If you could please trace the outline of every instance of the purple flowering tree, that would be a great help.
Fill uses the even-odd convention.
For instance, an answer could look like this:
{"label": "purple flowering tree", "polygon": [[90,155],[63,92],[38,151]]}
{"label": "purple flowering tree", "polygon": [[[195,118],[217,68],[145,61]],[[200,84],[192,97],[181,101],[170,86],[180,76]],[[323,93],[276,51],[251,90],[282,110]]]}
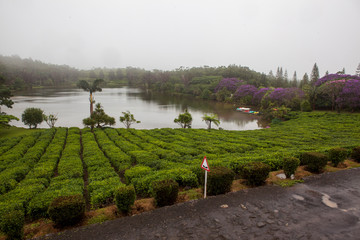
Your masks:
{"label": "purple flowering tree", "polygon": [[341,74],[335,73],[337,74],[330,74],[323,76],[325,77],[320,78],[315,82],[315,86],[319,86],[325,83],[325,82],[329,82],[334,80],[347,79],[351,79],[360,80],[360,76],[356,76],[345,74]]}
{"label": "purple flowering tree", "polygon": [[233,94],[233,99],[237,102],[241,104],[245,104],[248,105],[252,104],[252,100],[254,95],[258,90],[255,86],[246,84],[248,85],[242,85],[239,87],[237,89],[234,95]]}
{"label": "purple flowering tree", "polygon": [[360,83],[360,77],[351,75],[343,74],[329,74],[319,79],[315,84],[319,89],[319,94],[321,94],[323,98],[327,99],[331,102],[331,106],[332,110],[336,110],[340,113],[340,109],[349,108],[354,111],[359,108],[360,88],[359,81]]}
{"label": "purple flowering tree", "polygon": [[299,110],[301,101],[305,99],[305,95],[303,91],[301,89],[297,88],[275,88],[274,90],[264,96],[263,99],[262,104],[262,108],[265,109],[274,106],[278,107],[283,106],[290,108],[294,110]]}
{"label": "purple flowering tree", "polygon": [[327,96],[331,103],[332,109],[333,110],[338,109],[339,112],[339,106],[341,106],[337,104],[338,100],[338,98],[346,81],[345,79],[341,79],[339,80],[334,80],[325,82],[319,89],[319,94],[323,94],[323,95]]}
{"label": "purple flowering tree", "polygon": [[261,102],[266,93],[271,89],[269,88],[261,88],[257,90],[253,95],[253,99],[252,99],[254,107],[255,106],[260,106],[261,104]]}
{"label": "purple flowering tree", "polygon": [[339,110],[346,107],[350,108],[353,111],[357,109],[360,109],[360,80],[354,79],[349,79],[344,83],[340,93],[339,94],[337,99],[336,100],[336,101],[337,106],[338,104]]}
{"label": "purple flowering tree", "polygon": [[223,78],[215,88],[215,93],[216,93],[221,90],[225,88],[228,91],[232,93],[234,93],[237,89],[243,82],[243,81],[236,78]]}

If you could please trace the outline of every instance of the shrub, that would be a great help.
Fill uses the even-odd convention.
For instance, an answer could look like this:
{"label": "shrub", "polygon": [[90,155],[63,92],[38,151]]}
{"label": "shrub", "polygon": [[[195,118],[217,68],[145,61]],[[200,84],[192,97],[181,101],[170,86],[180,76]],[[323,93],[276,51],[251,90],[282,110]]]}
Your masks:
{"label": "shrub", "polygon": [[301,111],[304,112],[311,112],[312,110],[310,102],[307,100],[305,100],[301,102]]}
{"label": "shrub", "polygon": [[1,231],[7,235],[7,239],[23,239],[23,229],[25,220],[24,216],[24,212],[20,210],[13,210],[3,215],[0,227],[1,227]]}
{"label": "shrub", "polygon": [[137,165],[131,168],[126,170],[124,175],[126,180],[126,183],[129,184],[130,184],[132,179],[134,178],[138,178],[143,177],[150,173],[151,173],[152,169],[150,167],[141,165]]}
{"label": "shrub", "polygon": [[179,189],[179,184],[175,181],[171,179],[165,179],[167,180],[156,181],[152,182],[152,193],[158,207],[164,206],[171,205],[175,203],[178,195]]}
{"label": "shrub", "polygon": [[191,170],[179,168],[173,168],[173,169],[154,171],[152,173],[142,177],[134,178],[131,181],[135,188],[137,194],[146,197],[151,193],[151,185],[153,181],[171,179],[179,183],[179,186],[187,187],[194,187],[198,186],[198,180],[196,175]]}
{"label": "shrub", "polygon": [[360,145],[359,147],[355,147],[352,151],[351,157],[357,162],[360,162]]}
{"label": "shrub", "polygon": [[233,161],[231,162],[230,163],[230,167],[235,173],[235,174],[239,175],[237,177],[239,178],[243,178],[243,171],[245,166],[247,165],[248,161]]}
{"label": "shrub", "polygon": [[[221,166],[217,166],[212,168],[210,172],[208,173],[207,184],[207,194],[210,195],[215,195],[224,194],[228,192],[230,192],[232,183],[234,179],[235,175],[234,171],[228,168]],[[202,181],[204,181],[204,172],[203,170],[201,182]]]}
{"label": "shrub", "polygon": [[306,152],[301,155],[301,160],[300,158],[301,164],[306,165],[306,169],[311,172],[318,173],[326,166],[328,159],[326,155],[318,152]]}
{"label": "shrub", "polygon": [[136,196],[134,186],[130,185],[131,186],[122,186],[115,190],[115,198],[114,200],[119,211],[120,211],[127,214],[129,211],[130,213],[131,206],[134,204]]}
{"label": "shrub", "polygon": [[346,159],[348,153],[346,149],[342,148],[333,148],[329,150],[329,160],[333,163],[334,167],[337,167],[338,164],[342,162]]}
{"label": "shrub", "polygon": [[73,225],[80,221],[84,217],[85,211],[85,201],[82,195],[72,195],[70,196],[65,196],[59,197],[53,200],[49,207],[48,212],[50,218],[56,225],[61,226]]}
{"label": "shrub", "polygon": [[243,174],[245,179],[247,180],[249,185],[256,186],[258,186],[263,185],[268,176],[271,169],[270,166],[264,163],[260,162],[249,162],[244,168]]}
{"label": "shrub", "polygon": [[297,158],[292,157],[288,157],[283,159],[283,169],[285,174],[287,178],[290,178],[292,174],[294,174],[297,168],[300,164],[300,160]]}

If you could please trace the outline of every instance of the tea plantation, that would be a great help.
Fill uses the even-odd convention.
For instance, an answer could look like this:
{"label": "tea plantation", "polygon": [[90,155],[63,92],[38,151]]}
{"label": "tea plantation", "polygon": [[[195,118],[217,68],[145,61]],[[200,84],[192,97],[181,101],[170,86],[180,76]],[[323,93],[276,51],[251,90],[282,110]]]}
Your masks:
{"label": "tea plantation", "polygon": [[280,169],[284,157],[298,157],[301,153],[310,151],[325,152],[334,147],[341,147],[349,150],[360,145],[360,114],[343,114],[320,112],[312,113],[301,113],[292,120],[273,125],[267,129],[248,131],[207,130],[203,129],[155,129],[151,130],[117,129],[95,129],[92,133],[90,129],[68,128],[58,128],[35,132],[19,137],[0,139],[0,216],[13,209],[23,210],[28,219],[36,219],[48,216],[47,210],[53,199],[62,196],[81,194],[85,196],[87,208],[98,208],[114,201],[114,190],[121,185],[134,185],[137,195],[145,197],[149,195],[153,181],[171,178],[177,182],[180,187],[199,187],[198,177],[203,170],[199,166],[206,155],[210,166],[226,166],[236,171],[237,165],[242,162],[259,161],[269,164],[273,170]]}

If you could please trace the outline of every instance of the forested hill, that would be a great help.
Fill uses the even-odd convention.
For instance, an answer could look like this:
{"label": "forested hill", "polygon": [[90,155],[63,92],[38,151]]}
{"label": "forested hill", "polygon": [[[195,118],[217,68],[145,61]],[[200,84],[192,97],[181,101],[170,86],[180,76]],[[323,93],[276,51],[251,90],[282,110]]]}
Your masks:
{"label": "forested hill", "polygon": [[0,55],[0,76],[5,79],[5,84],[12,88],[14,90],[22,89],[37,86],[53,86],[62,85],[73,82],[78,80],[79,76],[79,72],[77,69],[64,65],[47,64],[40,61],[29,59],[22,59],[17,56],[4,56]]}
{"label": "forested hill", "polygon": [[29,59],[23,59],[17,56],[4,56],[0,55],[0,76],[5,80],[5,84],[14,90],[42,86],[49,86],[74,85],[79,79],[92,80],[97,78],[101,78],[105,80],[109,86],[114,86],[120,84],[134,86],[162,91],[166,91],[171,90],[177,92],[183,92],[184,89],[175,89],[176,86],[187,89],[189,87],[193,89],[188,93],[196,92],[196,88],[203,84],[207,85],[213,83],[217,84],[222,78],[237,78],[247,82],[256,86],[264,86],[271,85],[268,80],[272,80],[267,75],[251,70],[247,67],[234,65],[215,67],[208,67],[208,66],[188,68],[181,67],[171,71],[154,70],[150,71],[144,69],[131,67],[110,69],[106,68],[97,68],[90,70],[81,70],[65,65],[48,64],[37,60]]}

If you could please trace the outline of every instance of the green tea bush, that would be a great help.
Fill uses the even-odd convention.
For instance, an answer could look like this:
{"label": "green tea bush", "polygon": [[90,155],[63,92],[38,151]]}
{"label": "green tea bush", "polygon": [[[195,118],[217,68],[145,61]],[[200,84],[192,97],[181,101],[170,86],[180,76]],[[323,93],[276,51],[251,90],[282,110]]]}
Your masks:
{"label": "green tea bush", "polygon": [[137,194],[145,197],[151,195],[152,190],[151,189],[151,185],[153,181],[171,179],[179,183],[179,186],[186,187],[194,187],[198,186],[198,180],[196,174],[190,170],[182,168],[175,168],[173,169],[155,171],[150,174],[143,177],[137,178],[133,178],[131,182],[134,186]]}
{"label": "green tea bush", "polygon": [[297,168],[300,164],[300,160],[297,158],[292,157],[288,157],[283,159],[283,169],[285,174],[287,178],[290,178],[293,173],[294,175]]}
{"label": "green tea bush", "polygon": [[337,167],[339,163],[344,162],[345,159],[347,158],[348,152],[346,149],[342,148],[333,148],[329,150],[329,159],[332,163],[334,167]]}
{"label": "green tea bush", "polygon": [[156,203],[156,205],[160,207],[174,204],[176,201],[178,195],[179,189],[179,184],[175,181],[171,179],[168,179],[164,180],[156,181],[152,182],[152,194],[155,199]]}
{"label": "green tea bush", "polygon": [[230,164],[230,169],[234,171],[238,178],[243,178],[243,174],[244,168],[248,163],[250,161],[242,161],[234,160],[236,161],[231,161]]}
{"label": "green tea bush", "polygon": [[134,204],[136,196],[134,186],[130,185],[131,186],[122,186],[116,189],[115,192],[115,198],[114,200],[119,211],[120,211],[127,214],[131,210],[131,206]]}
{"label": "green tea bush", "polygon": [[0,227],[1,231],[7,235],[7,239],[23,239],[24,232],[23,231],[25,221],[24,212],[20,210],[14,210],[7,213],[2,216],[2,222],[1,220]]}
{"label": "green tea bush", "polygon": [[269,174],[271,170],[270,166],[265,163],[261,162],[250,162],[244,167],[243,174],[244,178],[247,180],[248,184],[254,186],[258,186],[263,185]]}
{"label": "green tea bush", "polygon": [[52,201],[57,198],[63,196],[77,195],[77,194],[81,195],[83,192],[84,182],[82,178],[76,178],[68,179],[62,176],[58,176],[53,178],[49,186],[46,190],[39,193],[33,198],[32,198],[27,207],[27,214],[34,220],[40,218],[48,217],[48,209]]}
{"label": "green tea bush", "polygon": [[300,160],[303,165],[306,165],[306,169],[311,172],[316,173],[317,173],[321,172],[326,165],[328,160],[328,158],[325,154],[317,152],[306,152],[302,154]]}
{"label": "green tea bush", "polygon": [[[230,192],[233,180],[234,180],[235,174],[231,169],[225,167],[219,166],[215,167],[212,167],[210,172],[208,173],[207,180],[207,194],[210,195],[215,195],[224,194],[228,192]],[[202,177],[202,182],[204,181],[204,177]],[[205,174],[203,170],[203,176]]]}
{"label": "green tea bush", "polygon": [[124,175],[127,184],[130,184],[133,178],[140,178],[145,176],[152,172],[152,170],[150,167],[141,165],[137,165],[131,168],[126,170]]}
{"label": "green tea bush", "polygon": [[159,160],[159,157],[156,155],[147,151],[146,151],[140,150],[142,151],[131,151],[127,153],[132,157],[134,163],[140,164],[147,165],[152,163],[153,161],[158,160]]}
{"label": "green tea bush", "polygon": [[61,227],[63,226],[72,225],[77,223],[84,217],[85,211],[85,201],[82,195],[74,195],[70,196],[65,196],[54,199],[54,200],[49,207],[48,212],[50,218],[56,225]]}
{"label": "green tea bush", "polygon": [[356,162],[360,162],[360,146],[358,147],[353,148],[351,155],[351,158],[355,160]]}

